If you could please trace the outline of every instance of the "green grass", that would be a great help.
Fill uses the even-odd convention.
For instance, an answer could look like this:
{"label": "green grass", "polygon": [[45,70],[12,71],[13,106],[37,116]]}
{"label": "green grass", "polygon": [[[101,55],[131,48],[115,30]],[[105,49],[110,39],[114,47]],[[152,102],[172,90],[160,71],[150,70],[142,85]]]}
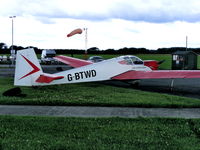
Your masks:
{"label": "green grass", "polygon": [[8,97],[2,96],[2,93],[7,90],[14,87],[13,84],[13,79],[9,78],[0,78],[0,104],[15,104],[38,105],[67,105],[100,106],[119,106],[142,107],[200,107],[200,100],[196,99],[177,96],[142,91],[129,88],[116,87],[102,84],[98,83],[90,83],[74,84],[56,85],[52,86],[40,87],[35,89],[31,87],[22,87],[22,93],[27,94],[27,97],[23,98],[19,97]]}
{"label": "green grass", "polygon": [[16,150],[46,150],[65,149],[69,150],[80,149],[82,150],[87,149],[119,150],[136,149],[147,150],[164,149],[169,150],[173,149],[188,150],[198,150],[200,146],[199,131],[200,133],[200,120],[172,119],[168,119],[152,118],[148,119],[140,118],[136,119],[114,118],[66,118],[36,117],[22,117],[0,116],[0,149],[7,150],[15,149]]}
{"label": "green grass", "polygon": [[160,54],[138,54],[140,55],[135,55],[137,56],[143,60],[155,60],[160,61],[165,60],[159,67],[159,69],[171,69],[171,62],[172,64],[171,59],[172,56],[169,54],[164,54],[166,55]]}

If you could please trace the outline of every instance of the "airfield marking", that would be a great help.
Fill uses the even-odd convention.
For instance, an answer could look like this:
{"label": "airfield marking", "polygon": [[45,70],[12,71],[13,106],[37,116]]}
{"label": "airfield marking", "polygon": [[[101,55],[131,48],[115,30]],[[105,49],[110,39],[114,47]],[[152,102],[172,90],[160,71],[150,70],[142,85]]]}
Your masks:
{"label": "airfield marking", "polygon": [[0,115],[10,115],[31,116],[45,116],[66,117],[122,117],[127,118],[148,117],[152,117],[183,118],[200,118],[200,108],[143,108],[121,107],[100,107],[78,106],[40,106],[20,105],[0,105]]}

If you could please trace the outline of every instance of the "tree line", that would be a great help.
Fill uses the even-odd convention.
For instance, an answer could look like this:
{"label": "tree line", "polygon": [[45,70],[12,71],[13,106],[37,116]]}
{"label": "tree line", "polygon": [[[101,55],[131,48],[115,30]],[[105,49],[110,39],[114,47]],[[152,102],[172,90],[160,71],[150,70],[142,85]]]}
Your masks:
{"label": "tree line", "polygon": [[[177,47],[163,48],[159,48],[155,50],[152,50],[144,48],[137,48],[133,47],[127,48],[128,47],[121,48],[117,50],[113,49],[100,50],[100,49],[96,47],[92,47],[87,50],[88,55],[89,54],[170,54],[177,51],[186,51],[186,49],[185,47]],[[85,52],[85,50],[77,49],[55,49],[57,54],[84,54]],[[38,48],[33,46],[25,47],[13,45],[13,49],[17,51],[18,50],[20,50],[28,48],[33,48],[37,54],[41,54],[41,51],[44,49],[40,49]],[[4,43],[0,43],[0,54],[10,54],[11,46],[9,47]],[[187,50],[190,51],[192,51],[196,53],[200,54],[200,48],[188,48]]]}

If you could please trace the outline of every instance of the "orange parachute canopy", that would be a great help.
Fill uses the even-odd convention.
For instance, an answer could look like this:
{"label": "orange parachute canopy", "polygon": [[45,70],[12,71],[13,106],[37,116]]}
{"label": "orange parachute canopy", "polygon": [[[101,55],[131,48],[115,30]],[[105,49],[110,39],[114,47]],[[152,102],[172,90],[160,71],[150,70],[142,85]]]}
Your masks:
{"label": "orange parachute canopy", "polygon": [[70,37],[76,34],[81,34],[82,33],[82,29],[78,28],[79,29],[76,29],[71,32],[66,36],[69,37]]}

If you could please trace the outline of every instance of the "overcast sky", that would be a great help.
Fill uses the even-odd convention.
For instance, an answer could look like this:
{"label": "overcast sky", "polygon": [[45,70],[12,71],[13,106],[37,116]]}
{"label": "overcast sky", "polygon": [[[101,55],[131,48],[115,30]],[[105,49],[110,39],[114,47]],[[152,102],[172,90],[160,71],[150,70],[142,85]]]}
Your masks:
{"label": "overcast sky", "polygon": [[144,47],[150,49],[155,49],[163,47],[185,47],[186,36],[188,36],[188,47],[200,47],[200,0],[0,0],[0,42],[3,42],[11,46],[11,20],[8,16],[17,16],[14,20],[14,45],[29,46],[35,46],[39,48],[58,48],[67,49],[71,48],[76,49],[85,49],[85,31],[80,35],[76,35],[67,39],[66,34],[77,28],[88,28],[88,48],[93,47],[97,47],[101,49],[105,49],[112,48],[117,49],[125,47]]}

